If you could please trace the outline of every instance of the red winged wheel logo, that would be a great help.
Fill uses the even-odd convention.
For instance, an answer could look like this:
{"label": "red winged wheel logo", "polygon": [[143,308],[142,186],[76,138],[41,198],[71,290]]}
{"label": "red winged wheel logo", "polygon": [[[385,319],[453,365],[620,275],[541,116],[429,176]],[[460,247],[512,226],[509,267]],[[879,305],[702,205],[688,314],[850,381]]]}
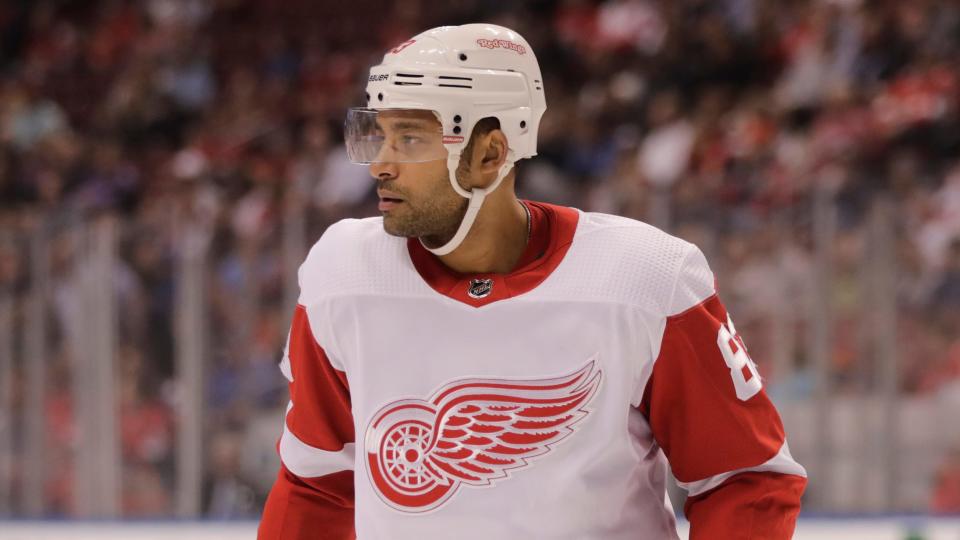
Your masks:
{"label": "red winged wheel logo", "polygon": [[376,491],[389,506],[404,512],[419,513],[436,509],[454,495],[461,485],[485,487],[509,476],[510,471],[529,465],[532,459],[548,453],[553,445],[573,433],[576,424],[590,412],[586,407],[599,387],[602,373],[593,357],[583,368],[560,378],[529,380],[467,379],[444,384],[428,401],[409,399],[392,402],[375,414],[366,431],[365,446],[369,476]]}

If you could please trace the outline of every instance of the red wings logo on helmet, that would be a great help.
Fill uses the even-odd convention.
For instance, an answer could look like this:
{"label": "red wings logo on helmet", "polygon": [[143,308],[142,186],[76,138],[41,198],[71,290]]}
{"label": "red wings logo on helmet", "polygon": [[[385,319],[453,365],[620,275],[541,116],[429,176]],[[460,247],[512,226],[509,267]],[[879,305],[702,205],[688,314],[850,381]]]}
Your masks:
{"label": "red wings logo on helmet", "polygon": [[402,50],[416,42],[416,39],[410,39],[398,45],[390,50],[388,54],[399,54]]}
{"label": "red wings logo on helmet", "polygon": [[537,380],[470,379],[451,382],[439,389],[429,401],[410,399],[390,403],[375,414],[366,431],[365,444],[368,473],[375,490],[388,505],[400,511],[418,513],[435,509],[444,503],[464,484],[476,487],[493,486],[495,481],[507,478],[511,471],[529,465],[532,460],[549,452],[552,446],[573,433],[576,424],[590,412],[586,407],[599,388],[602,373],[593,357],[584,367],[573,373],[558,378]]}
{"label": "red wings logo on helmet", "polygon": [[482,47],[490,49],[501,48],[512,50],[523,56],[526,52],[526,48],[524,45],[503,39],[485,39],[481,38],[476,40],[477,44]]}

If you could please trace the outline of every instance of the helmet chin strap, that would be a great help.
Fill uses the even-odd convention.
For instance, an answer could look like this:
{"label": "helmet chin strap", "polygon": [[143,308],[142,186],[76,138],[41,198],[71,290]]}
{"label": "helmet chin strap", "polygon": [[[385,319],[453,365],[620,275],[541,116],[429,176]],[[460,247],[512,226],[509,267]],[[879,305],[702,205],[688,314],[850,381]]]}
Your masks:
{"label": "helmet chin strap", "polygon": [[501,167],[494,182],[488,188],[475,188],[469,191],[460,186],[456,178],[456,173],[460,160],[460,154],[452,154],[448,156],[448,167],[451,184],[456,192],[469,200],[466,212],[454,236],[445,244],[434,249],[424,245],[427,250],[438,256],[447,255],[459,247],[468,234],[474,223],[486,196],[498,188],[513,166],[512,151],[508,158]]}

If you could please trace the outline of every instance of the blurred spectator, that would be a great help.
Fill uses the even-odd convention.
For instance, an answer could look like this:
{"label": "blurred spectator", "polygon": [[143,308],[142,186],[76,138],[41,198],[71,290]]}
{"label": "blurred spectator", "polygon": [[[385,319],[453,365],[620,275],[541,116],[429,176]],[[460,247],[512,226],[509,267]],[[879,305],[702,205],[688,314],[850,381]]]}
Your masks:
{"label": "blurred spectator", "polygon": [[931,510],[936,513],[949,514],[960,513],[960,449],[955,449],[938,468],[934,486],[933,499],[931,503]]}
{"label": "blurred spectator", "polygon": [[956,237],[952,241],[946,255],[946,259],[944,267],[939,280],[933,288],[932,299],[934,305],[944,307],[942,308],[956,310],[960,309],[960,237]]}
{"label": "blurred spectator", "polygon": [[0,104],[0,141],[9,141],[17,150],[24,151],[33,149],[36,145],[49,137],[68,129],[67,119],[63,111],[57,103],[40,95],[37,89],[31,88],[24,83],[11,83],[4,89]]}
{"label": "blurred spectator", "polygon": [[218,519],[240,518],[257,514],[265,501],[265,497],[259,496],[257,488],[243,478],[240,459],[243,439],[240,433],[232,432],[218,432],[211,436],[209,458],[210,476],[204,486],[204,513],[211,518]]}

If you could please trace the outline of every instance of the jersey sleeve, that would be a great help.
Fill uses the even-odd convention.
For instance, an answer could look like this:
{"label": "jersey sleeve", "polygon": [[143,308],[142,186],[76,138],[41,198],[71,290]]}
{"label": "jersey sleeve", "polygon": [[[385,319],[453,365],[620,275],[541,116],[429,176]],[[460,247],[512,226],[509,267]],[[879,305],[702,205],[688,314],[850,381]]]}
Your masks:
{"label": "jersey sleeve", "polygon": [[649,423],[655,439],[664,452],[679,483],[689,494],[684,510],[691,524],[690,538],[694,540],[710,538],[741,539],[791,539],[806,481],[806,472],[790,455],[780,417],[763,389],[761,379],[734,324],[715,291],[713,275],[699,249],[692,246],[681,267],[669,304],[672,315],[667,316],[659,352],[639,406]]}
{"label": "jersey sleeve", "polygon": [[266,503],[258,532],[258,540],[303,540],[321,538],[328,540],[354,539],[354,498],[353,477],[355,437],[349,389],[345,372],[336,368],[314,336],[310,323],[308,311],[304,306],[296,306],[287,347],[280,368],[289,382],[290,397],[281,438],[278,445],[281,462],[279,474]]}

